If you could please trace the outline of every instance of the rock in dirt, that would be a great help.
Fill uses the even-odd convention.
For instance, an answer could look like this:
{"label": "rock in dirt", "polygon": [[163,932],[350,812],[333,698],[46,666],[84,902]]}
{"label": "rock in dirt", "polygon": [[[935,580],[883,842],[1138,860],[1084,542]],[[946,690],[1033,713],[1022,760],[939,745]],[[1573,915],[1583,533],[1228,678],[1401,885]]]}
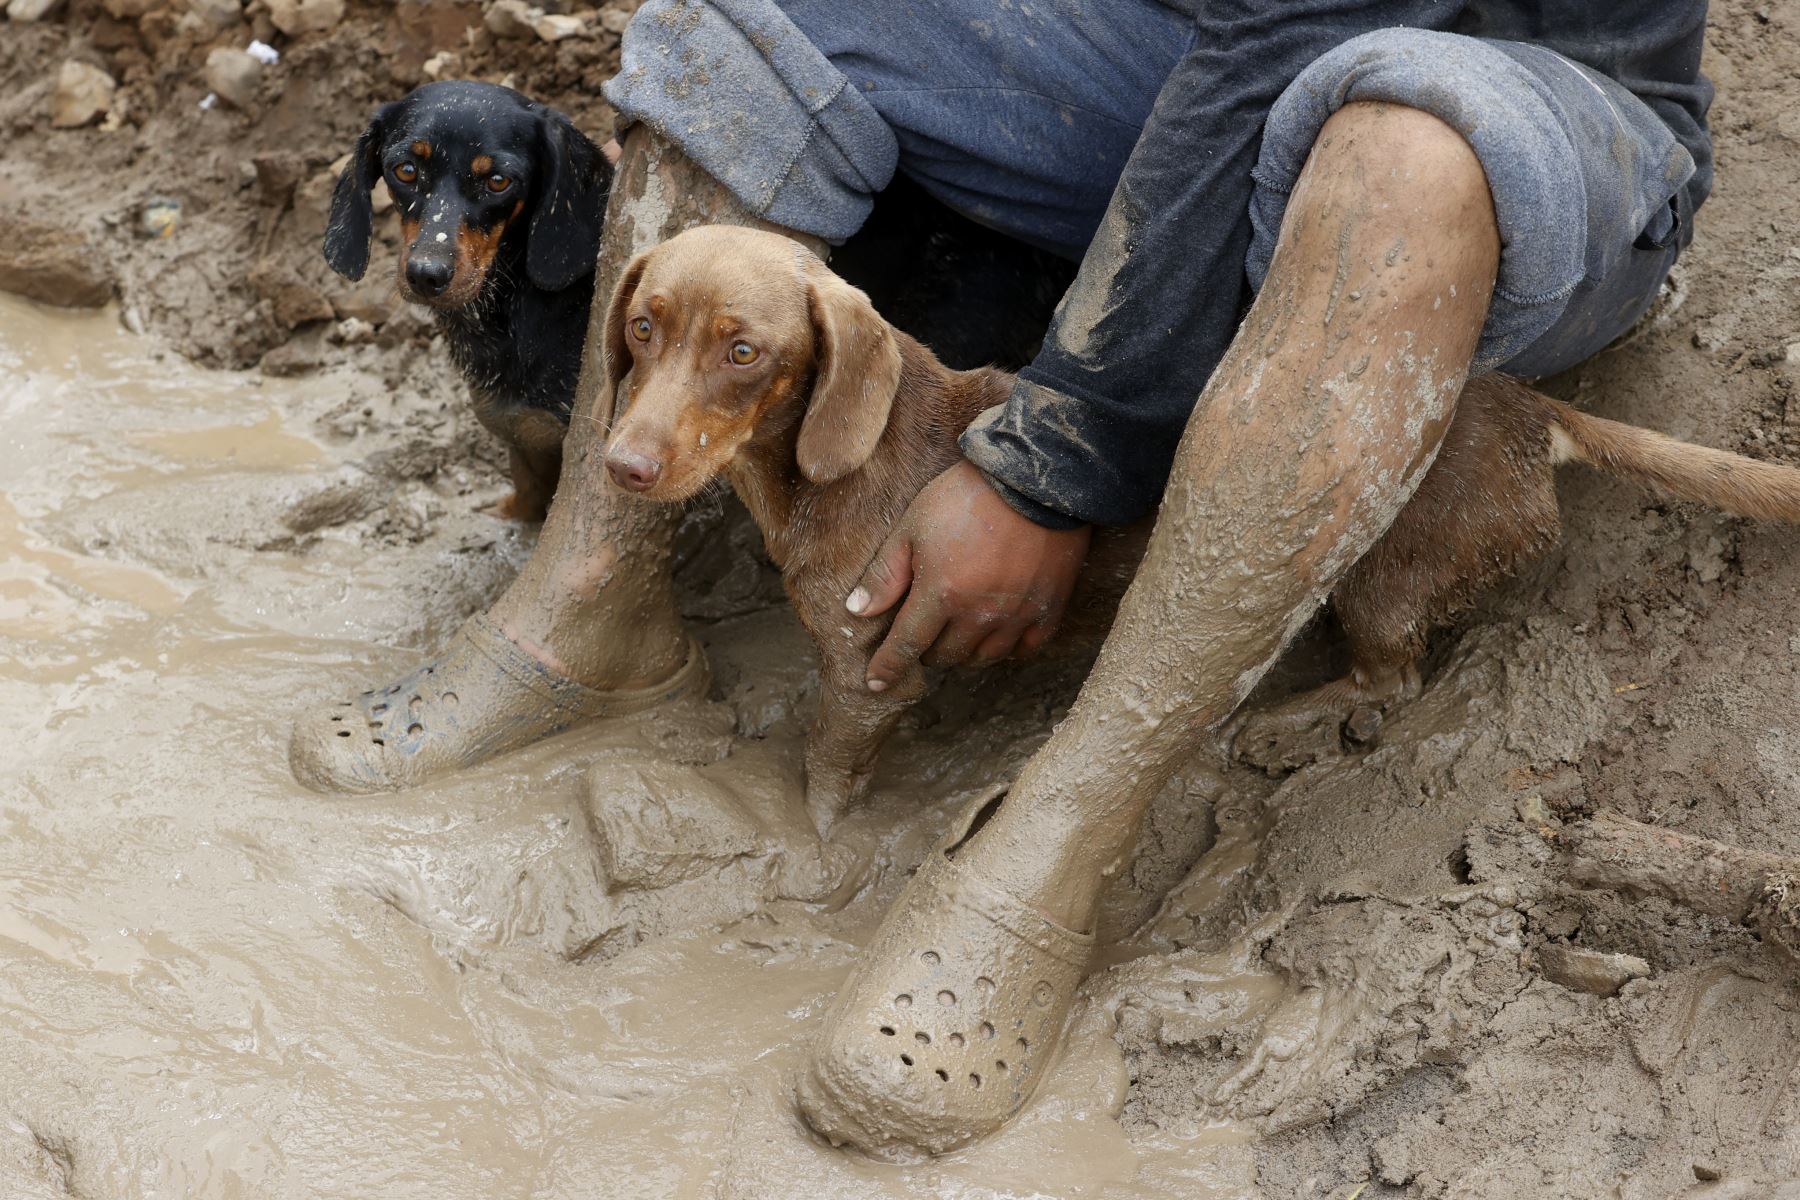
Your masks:
{"label": "rock in dirt", "polygon": [[289,330],[311,322],[333,320],[337,315],[330,302],[320,291],[273,261],[265,259],[252,268],[247,280],[258,295],[269,302],[275,319]]}
{"label": "rock in dirt", "polygon": [[62,0],[10,0],[6,7],[6,12],[9,19],[18,22],[32,22],[42,20],[52,15],[62,4]]}
{"label": "rock in dirt", "polygon": [[204,77],[207,86],[229,106],[241,110],[249,108],[257,95],[263,68],[258,60],[243,50],[221,47],[211,51],[206,59]]}
{"label": "rock in dirt", "polygon": [[580,18],[568,15],[546,14],[533,21],[532,28],[539,38],[547,42],[556,42],[583,32],[584,24]]}
{"label": "rock in dirt", "polygon": [[268,0],[269,15],[276,28],[292,37],[324,32],[334,28],[344,17],[346,9],[345,0]]}
{"label": "rock in dirt", "polygon": [[275,151],[255,155],[252,159],[259,195],[265,203],[277,206],[286,205],[292,198],[305,169],[305,161],[297,154],[290,151]]}
{"label": "rock in dirt", "polygon": [[117,85],[111,76],[99,68],[84,62],[70,60],[63,63],[57,76],[52,104],[52,126],[59,128],[75,128],[87,125],[99,119],[111,108]]}
{"label": "rock in dirt", "polygon": [[42,222],[0,214],[0,290],[13,292],[39,302],[62,307],[99,307],[112,298],[115,283],[108,267],[109,257],[101,254],[84,236]]}
{"label": "rock in dirt", "polygon": [[523,39],[534,35],[534,21],[542,16],[541,10],[535,10],[521,0],[496,0],[484,13],[484,25],[497,38]]}
{"label": "rock in dirt", "polygon": [[186,0],[186,9],[203,24],[215,32],[222,32],[236,26],[243,19],[243,8],[241,0]]}
{"label": "rock in dirt", "polygon": [[1651,969],[1643,958],[1625,954],[1604,952],[1552,943],[1538,950],[1537,958],[1541,973],[1548,979],[1571,989],[1599,996],[1611,996],[1632,979],[1647,978]]}

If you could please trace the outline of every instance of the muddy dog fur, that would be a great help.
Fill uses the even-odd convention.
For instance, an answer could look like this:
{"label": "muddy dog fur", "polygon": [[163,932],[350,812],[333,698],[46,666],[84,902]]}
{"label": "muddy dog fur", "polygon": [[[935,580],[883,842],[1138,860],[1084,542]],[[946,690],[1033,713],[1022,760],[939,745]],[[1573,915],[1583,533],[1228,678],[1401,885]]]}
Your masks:
{"label": "muddy dog fur", "polygon": [[508,446],[514,491],[498,508],[502,516],[541,521],[555,490],[592,299],[595,256],[613,174],[600,150],[561,113],[508,88],[474,81],[431,82],[376,110],[335,189],[323,250],[332,269],[355,280],[367,269],[374,185],[384,181],[400,213],[402,237],[397,286],[405,299],[428,306],[471,393],[479,420]]}

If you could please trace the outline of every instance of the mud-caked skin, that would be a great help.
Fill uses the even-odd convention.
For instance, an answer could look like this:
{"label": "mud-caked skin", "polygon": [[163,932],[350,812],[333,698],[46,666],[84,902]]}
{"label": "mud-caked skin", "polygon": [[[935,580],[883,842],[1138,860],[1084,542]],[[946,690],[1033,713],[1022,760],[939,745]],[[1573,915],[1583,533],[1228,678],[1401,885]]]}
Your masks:
{"label": "mud-caked skin", "polygon": [[376,111],[337,184],[323,248],[332,269],[358,280],[367,270],[372,216],[370,191],[384,181],[401,216],[402,240],[397,272],[400,294],[432,309],[454,360],[471,389],[480,421],[510,447],[515,493],[502,507],[506,515],[540,521],[556,486],[564,435],[573,405],[593,287],[593,271],[613,172],[600,151],[565,115],[504,86],[449,80],[428,84]]}

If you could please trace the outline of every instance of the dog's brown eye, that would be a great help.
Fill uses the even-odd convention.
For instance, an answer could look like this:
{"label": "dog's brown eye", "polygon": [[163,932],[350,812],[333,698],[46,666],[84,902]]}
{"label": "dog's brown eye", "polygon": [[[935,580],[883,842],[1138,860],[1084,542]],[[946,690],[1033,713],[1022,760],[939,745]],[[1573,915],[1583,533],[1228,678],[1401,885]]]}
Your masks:
{"label": "dog's brown eye", "polygon": [[651,332],[651,323],[648,318],[640,317],[630,321],[630,329],[634,338],[641,342],[649,340]]}
{"label": "dog's brown eye", "polygon": [[741,366],[753,364],[758,358],[761,353],[753,346],[746,342],[738,341],[730,348],[730,362]]}
{"label": "dog's brown eye", "polygon": [[394,168],[394,175],[400,182],[409,184],[415,182],[418,176],[417,166],[410,162],[402,162]]}
{"label": "dog's brown eye", "polygon": [[496,194],[504,193],[511,185],[511,180],[506,176],[499,174],[492,174],[486,178],[485,185],[490,192]]}

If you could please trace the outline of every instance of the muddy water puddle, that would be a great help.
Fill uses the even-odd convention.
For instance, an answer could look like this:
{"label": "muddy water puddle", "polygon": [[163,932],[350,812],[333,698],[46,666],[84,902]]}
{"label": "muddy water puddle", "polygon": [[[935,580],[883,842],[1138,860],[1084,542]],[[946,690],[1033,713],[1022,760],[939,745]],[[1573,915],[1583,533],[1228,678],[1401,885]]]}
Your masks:
{"label": "muddy water puddle", "polygon": [[[1228,1129],[1128,1138],[1115,1120],[1126,1082],[1108,1018],[1091,1013],[1040,1101],[1002,1138],[935,1163],[885,1167],[829,1150],[803,1130],[785,1097],[805,1043],[902,873],[958,804],[992,784],[1009,756],[962,764],[957,748],[1029,745],[1027,722],[1000,723],[981,743],[912,740],[917,770],[896,780],[907,803],[868,815],[859,833],[871,887],[841,913],[781,899],[810,847],[766,813],[795,803],[799,717],[752,745],[720,702],[575,733],[445,784],[387,798],[324,798],[298,788],[285,768],[285,724],[296,706],[392,673],[493,594],[529,543],[452,495],[431,535],[400,545],[357,526],[329,529],[305,545],[275,536],[283,514],[354,470],[371,447],[322,441],[313,423],[346,386],[338,375],[291,383],[194,369],[122,331],[113,315],[67,316],[0,297],[0,873],[0,1194],[9,1197],[529,1197],[1232,1196],[1246,1191],[1249,1151]],[[661,805],[702,823],[733,789],[762,789],[757,849],[622,889],[608,874],[656,822],[607,812],[607,805]],[[792,623],[775,614],[713,625],[705,635],[724,675],[759,671],[773,638],[807,658]],[[803,707],[805,668],[775,682]]]}

